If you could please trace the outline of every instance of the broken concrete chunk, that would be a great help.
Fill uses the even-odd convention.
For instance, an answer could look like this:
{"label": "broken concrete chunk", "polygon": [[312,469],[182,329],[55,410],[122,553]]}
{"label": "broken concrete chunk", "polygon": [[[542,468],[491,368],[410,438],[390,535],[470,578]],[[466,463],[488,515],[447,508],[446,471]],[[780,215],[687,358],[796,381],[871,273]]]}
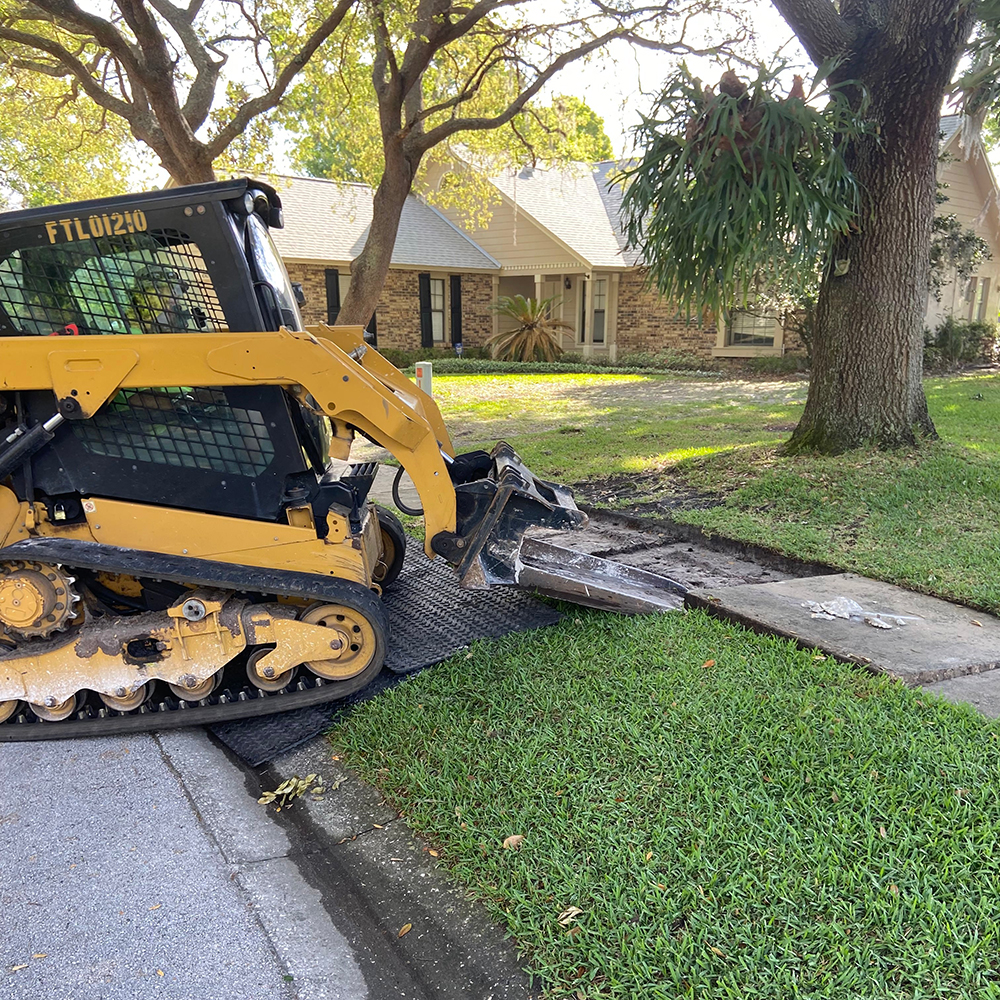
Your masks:
{"label": "broken concrete chunk", "polygon": [[883,629],[890,629],[894,626],[877,615],[865,615],[864,619],[865,623],[873,627]]}

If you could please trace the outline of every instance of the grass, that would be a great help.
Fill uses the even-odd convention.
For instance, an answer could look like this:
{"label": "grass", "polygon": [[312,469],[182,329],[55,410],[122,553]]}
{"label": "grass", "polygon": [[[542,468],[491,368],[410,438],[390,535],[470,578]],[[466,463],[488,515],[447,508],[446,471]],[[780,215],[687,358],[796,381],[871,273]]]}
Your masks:
{"label": "grass", "polygon": [[[1000,779],[996,768],[998,728],[978,716],[696,612],[630,620],[574,609],[559,627],[481,644],[358,709],[331,737],[350,765],[382,788],[414,828],[430,838],[453,873],[503,920],[552,998],[795,997],[1000,997],[1000,932],[995,896],[1000,880]],[[502,848],[505,837],[524,835],[518,850]]]}
{"label": "grass", "polygon": [[915,589],[963,601],[993,612],[1000,611],[1000,385],[997,375],[978,375],[928,381],[928,403],[942,440],[917,451],[876,454],[855,452],[833,458],[816,456],[778,457],[774,445],[722,451],[704,461],[681,464],[679,479],[720,495],[722,504],[709,510],[682,512],[680,518],[726,535],[760,543],[802,558],[816,559]]}
{"label": "grass", "polygon": [[[724,395],[717,381],[676,380],[670,376],[577,374],[560,376],[530,375],[517,377],[477,376],[435,378],[434,393],[458,448],[488,447],[501,438],[511,442],[534,470],[545,477],[575,482],[620,473],[663,469],[682,459],[735,447],[779,443],[795,423],[805,392],[804,383],[798,381],[760,388],[748,383],[738,396]],[[766,401],[753,403],[755,389]]]}
{"label": "grass", "polygon": [[[483,643],[355,710],[331,735],[348,762],[396,803],[412,827],[434,843],[454,877],[483,900],[508,929],[551,1000],[631,1000],[635,998],[1000,998],[1000,855],[994,849],[1000,830],[999,725],[972,712],[696,612],[635,620],[571,608],[560,626]],[[463,448],[506,436],[539,474],[568,481],[638,477],[651,498],[690,488],[717,494],[719,506],[681,515],[707,528],[994,608],[999,607],[1000,495],[1000,378],[979,375],[928,381],[930,407],[944,440],[916,453],[780,458],[776,450],[797,419],[805,389],[801,383],[748,389],[651,380],[580,382],[593,376],[435,381],[436,395]],[[512,834],[524,837],[518,850],[502,847]]]}

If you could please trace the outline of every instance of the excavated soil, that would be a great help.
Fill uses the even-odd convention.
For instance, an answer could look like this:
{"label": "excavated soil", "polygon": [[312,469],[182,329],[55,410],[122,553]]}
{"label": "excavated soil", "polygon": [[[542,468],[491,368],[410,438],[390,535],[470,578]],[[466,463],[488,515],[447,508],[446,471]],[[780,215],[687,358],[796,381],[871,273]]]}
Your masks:
{"label": "excavated soil", "polygon": [[624,514],[588,509],[590,524],[585,530],[562,533],[562,545],[670,578],[687,589],[736,586],[741,584],[775,582],[833,572],[828,566],[791,559],[761,547],[706,534],[696,527],[677,523],[665,518],[639,520]]}
{"label": "excavated soil", "polygon": [[670,470],[612,476],[604,479],[584,481],[570,485],[577,502],[595,506],[613,505],[621,513],[635,517],[669,518],[676,510],[707,509],[716,506],[722,501],[717,494],[692,490]]}

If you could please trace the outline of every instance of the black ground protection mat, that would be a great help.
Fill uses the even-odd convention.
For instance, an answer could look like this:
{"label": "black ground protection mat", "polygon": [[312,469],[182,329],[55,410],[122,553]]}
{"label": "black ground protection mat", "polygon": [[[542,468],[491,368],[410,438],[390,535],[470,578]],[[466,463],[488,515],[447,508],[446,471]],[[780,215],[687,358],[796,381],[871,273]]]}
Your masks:
{"label": "black ground protection mat", "polygon": [[386,667],[368,687],[342,700],[260,718],[236,721],[211,727],[211,732],[251,766],[258,766],[308,740],[329,727],[331,721],[353,705],[366,701],[400,682],[405,675],[443,661],[476,639],[497,637],[556,623],[560,617],[559,612],[514,587],[494,587],[488,590],[460,589],[456,573],[443,559],[429,560],[418,541],[409,543],[402,574],[382,597],[391,625]]}

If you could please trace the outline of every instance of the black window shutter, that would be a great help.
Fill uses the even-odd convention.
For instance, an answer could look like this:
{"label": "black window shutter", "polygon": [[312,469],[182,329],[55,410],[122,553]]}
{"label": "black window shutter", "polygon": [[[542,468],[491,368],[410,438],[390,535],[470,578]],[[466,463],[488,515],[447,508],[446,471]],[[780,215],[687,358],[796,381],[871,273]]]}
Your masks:
{"label": "black window shutter", "polygon": [[461,344],[463,339],[462,330],[462,300],[461,275],[450,275],[451,340],[452,344]]}
{"label": "black window shutter", "polygon": [[341,306],[339,280],[339,273],[337,269],[325,269],[327,312],[327,322],[330,326],[336,324]]}
{"label": "black window shutter", "polygon": [[434,347],[431,311],[430,276],[429,272],[418,274],[421,336],[421,346],[425,348]]}
{"label": "black window shutter", "polygon": [[371,336],[370,342],[373,347],[377,347],[378,342],[377,317],[377,312],[373,312],[369,323],[367,329]]}

